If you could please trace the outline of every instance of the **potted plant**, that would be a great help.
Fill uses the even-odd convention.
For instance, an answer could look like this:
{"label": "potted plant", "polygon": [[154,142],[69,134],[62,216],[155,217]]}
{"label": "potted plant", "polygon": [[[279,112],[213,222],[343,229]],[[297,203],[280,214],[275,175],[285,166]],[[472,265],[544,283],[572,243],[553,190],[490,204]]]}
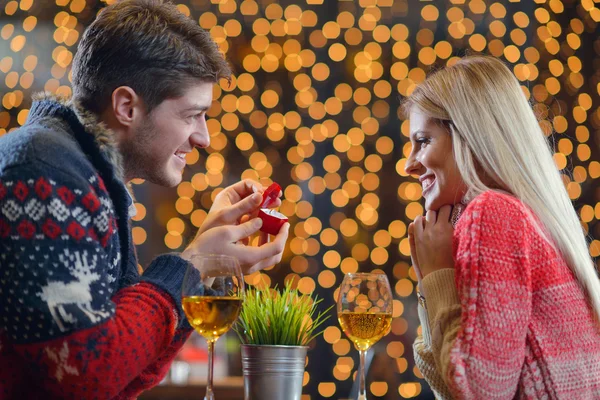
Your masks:
{"label": "potted plant", "polygon": [[299,400],[301,396],[305,364],[308,344],[324,330],[316,331],[329,317],[328,312],[333,306],[322,312],[317,312],[317,306],[323,301],[316,296],[302,295],[288,283],[283,291],[269,288],[252,288],[246,291],[243,306],[235,329],[241,341],[242,363],[244,379],[244,400]]}

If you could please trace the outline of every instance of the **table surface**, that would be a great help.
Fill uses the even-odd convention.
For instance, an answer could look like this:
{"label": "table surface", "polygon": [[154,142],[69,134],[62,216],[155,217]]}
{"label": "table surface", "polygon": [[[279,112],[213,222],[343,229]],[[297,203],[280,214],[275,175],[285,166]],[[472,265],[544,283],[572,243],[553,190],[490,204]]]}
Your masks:
{"label": "table surface", "polygon": [[[200,400],[204,399],[206,388],[206,382],[195,382],[184,385],[166,384],[159,385],[141,394],[138,398],[140,400]],[[243,387],[243,377],[228,377],[214,381],[213,386],[213,390],[216,398],[220,400],[240,400],[244,398]]]}

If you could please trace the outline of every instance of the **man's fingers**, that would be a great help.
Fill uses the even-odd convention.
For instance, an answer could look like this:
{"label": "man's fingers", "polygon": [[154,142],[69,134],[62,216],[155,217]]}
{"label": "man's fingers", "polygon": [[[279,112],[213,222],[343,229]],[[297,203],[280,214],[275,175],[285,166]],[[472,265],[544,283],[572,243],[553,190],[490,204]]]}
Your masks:
{"label": "man's fingers", "polygon": [[[274,242],[278,242],[284,245],[287,239],[289,231],[290,225],[290,224],[286,222],[280,229],[280,230],[276,236]],[[282,246],[282,250],[283,252],[283,248]]]}
{"label": "man's fingers", "polygon": [[268,233],[260,231],[259,242],[259,246],[269,243],[269,239],[270,237]]}
{"label": "man's fingers", "polygon": [[254,271],[254,267],[258,265],[262,266],[260,269],[268,267],[265,262],[277,256],[281,257],[281,254],[273,243],[270,243],[260,247],[245,247],[237,246],[241,248],[237,252],[237,257],[241,265],[244,269],[248,269],[252,268]]}
{"label": "man's fingers", "polygon": [[249,179],[245,179],[231,186],[230,187],[242,198],[246,197],[249,195],[255,193],[262,193],[264,191],[261,185],[257,182],[253,180]]}
{"label": "man's fingers", "polygon": [[254,265],[248,270],[247,274],[253,273],[275,265],[279,263],[281,260],[282,255],[278,254],[268,259],[262,261]]}
{"label": "man's fingers", "polygon": [[[256,218],[236,226],[230,226],[222,227],[223,229],[227,229],[229,233],[229,238],[231,242],[236,242],[243,239],[248,237],[255,233],[261,228],[262,224],[262,219]],[[249,251],[253,248],[248,248]]]}
{"label": "man's fingers", "polygon": [[272,209],[279,208],[277,207],[281,206],[282,202],[280,198],[276,198],[269,206],[268,208]]}
{"label": "man's fingers", "polygon": [[274,245],[276,250],[277,250],[277,253],[282,253],[284,249],[288,236],[290,225],[289,223],[285,223],[280,229],[280,230],[271,243],[268,243],[262,246],[263,247],[271,245]]}
{"label": "man's fingers", "polygon": [[219,195],[220,197],[227,196],[229,200],[229,203],[234,204],[247,197],[255,193],[260,193],[261,195],[264,191],[259,183],[255,181],[249,179],[245,179],[234,184],[224,189]]}
{"label": "man's fingers", "polygon": [[[245,223],[251,219],[250,215],[246,214],[239,219],[239,224],[241,224]],[[250,241],[249,237],[248,237],[240,239],[240,243],[241,243],[247,246],[248,245]]]}
{"label": "man's fingers", "polygon": [[231,224],[235,223],[243,217],[244,215],[249,214],[256,210],[259,207],[262,200],[262,196],[259,192],[247,197],[232,205],[225,208],[220,211],[222,214],[220,219],[223,224]]}
{"label": "man's fingers", "polygon": [[[282,227],[280,231],[273,241],[270,243],[265,244],[259,247],[247,247],[237,246],[236,255],[241,265],[250,266],[257,264],[264,260],[283,253],[288,234],[289,227],[289,223],[285,223]],[[242,235],[248,231],[235,234],[238,235]],[[243,225],[251,224],[251,221]],[[244,226],[240,225],[236,229]],[[235,239],[231,241],[236,241],[240,239]],[[253,233],[259,229],[256,229]]]}

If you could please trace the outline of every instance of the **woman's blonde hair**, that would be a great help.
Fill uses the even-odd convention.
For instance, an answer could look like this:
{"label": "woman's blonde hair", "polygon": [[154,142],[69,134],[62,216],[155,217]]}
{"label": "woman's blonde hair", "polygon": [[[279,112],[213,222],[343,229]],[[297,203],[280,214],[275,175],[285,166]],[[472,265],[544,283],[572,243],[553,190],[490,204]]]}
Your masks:
{"label": "woman's blonde hair", "polygon": [[419,85],[403,104],[404,114],[417,111],[430,118],[444,122],[451,134],[455,160],[467,188],[466,201],[492,188],[507,191],[519,199],[531,209],[543,226],[536,226],[543,234],[545,239],[560,252],[575,275],[586,294],[596,317],[600,322],[600,281],[589,253],[585,236],[579,220],[552,157],[552,152],[536,118],[516,78],[502,62],[492,57],[484,56],[470,56],[462,59],[454,65],[435,72]]}

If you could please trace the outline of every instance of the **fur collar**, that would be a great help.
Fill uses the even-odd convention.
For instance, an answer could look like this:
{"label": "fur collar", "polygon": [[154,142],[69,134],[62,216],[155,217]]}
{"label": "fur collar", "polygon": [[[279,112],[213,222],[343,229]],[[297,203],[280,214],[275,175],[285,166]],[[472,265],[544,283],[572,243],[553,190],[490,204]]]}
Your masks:
{"label": "fur collar", "polygon": [[104,122],[100,121],[96,115],[85,109],[77,102],[73,99],[58,95],[52,94],[48,92],[43,92],[32,95],[33,101],[52,101],[57,103],[72,110],[86,131],[93,136],[100,150],[113,167],[117,178],[124,183],[124,170],[122,156],[117,146],[114,132],[107,127]]}

